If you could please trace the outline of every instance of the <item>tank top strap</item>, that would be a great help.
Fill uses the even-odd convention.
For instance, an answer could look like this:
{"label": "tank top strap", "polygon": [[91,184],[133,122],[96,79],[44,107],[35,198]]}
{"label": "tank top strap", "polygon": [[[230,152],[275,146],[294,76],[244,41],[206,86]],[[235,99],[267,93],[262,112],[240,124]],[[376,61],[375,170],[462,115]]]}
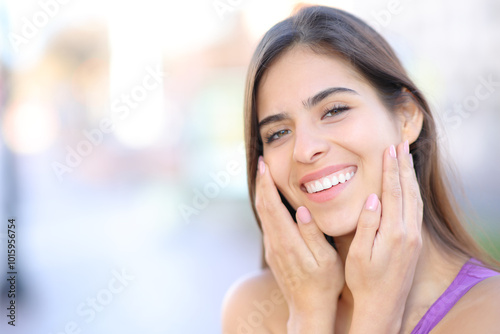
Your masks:
{"label": "tank top strap", "polygon": [[464,295],[474,286],[485,279],[500,274],[499,272],[483,267],[481,262],[473,258],[471,258],[464,264],[455,278],[448,288],[445,291],[430,307],[410,334],[422,334],[429,333],[459,300]]}

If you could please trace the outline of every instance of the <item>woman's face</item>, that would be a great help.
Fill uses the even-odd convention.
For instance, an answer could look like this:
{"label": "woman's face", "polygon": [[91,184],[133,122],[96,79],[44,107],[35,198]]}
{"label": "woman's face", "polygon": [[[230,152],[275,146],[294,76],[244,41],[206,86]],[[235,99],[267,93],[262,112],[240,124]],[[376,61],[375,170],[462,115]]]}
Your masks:
{"label": "woman's face", "polygon": [[277,187],[295,209],[301,206],[307,207],[321,230],[331,236],[341,236],[354,231],[362,208],[369,194],[374,193],[381,195],[383,151],[392,144],[397,144],[402,141],[400,118],[390,113],[379,99],[374,89],[364,81],[344,62],[331,56],[319,55],[304,47],[295,47],[280,57],[266,72],[259,85],[257,104],[259,129],[264,145],[264,157]]}

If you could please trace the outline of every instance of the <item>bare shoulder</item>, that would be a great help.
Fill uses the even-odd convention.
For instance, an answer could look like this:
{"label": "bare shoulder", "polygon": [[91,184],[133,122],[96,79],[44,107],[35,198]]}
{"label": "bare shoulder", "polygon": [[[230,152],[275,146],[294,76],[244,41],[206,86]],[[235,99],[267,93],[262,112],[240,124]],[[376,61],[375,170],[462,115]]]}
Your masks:
{"label": "bare shoulder", "polygon": [[495,333],[500,327],[500,274],[486,279],[476,285],[460,299],[457,303],[436,327],[432,332],[433,334],[446,333]]}
{"label": "bare shoulder", "polygon": [[230,288],[225,296],[222,308],[222,326],[223,334],[232,334],[247,333],[264,334],[271,333],[286,332],[286,324],[288,317],[288,310],[286,302],[272,274],[269,269],[264,269],[254,273],[246,275],[235,282]]}

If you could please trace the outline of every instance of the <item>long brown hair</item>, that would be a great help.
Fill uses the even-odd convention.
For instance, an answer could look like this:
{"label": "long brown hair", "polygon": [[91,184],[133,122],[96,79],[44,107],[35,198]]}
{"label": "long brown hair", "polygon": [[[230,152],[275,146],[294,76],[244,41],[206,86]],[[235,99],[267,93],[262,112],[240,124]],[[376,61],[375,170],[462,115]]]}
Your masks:
{"label": "long brown hair", "polygon": [[[260,228],[260,220],[255,207],[255,188],[258,156],[263,154],[263,147],[259,132],[256,105],[259,82],[265,72],[279,56],[297,45],[309,47],[315,53],[339,56],[348,63],[366,80],[374,87],[382,101],[389,110],[393,110],[406,99],[411,98],[421,110],[424,116],[422,128],[418,138],[410,147],[424,205],[423,221],[433,241],[449,253],[467,257],[474,257],[491,267],[499,267],[497,263],[484,251],[478,245],[465,228],[462,222],[465,217],[451,192],[448,180],[438,151],[436,125],[428,104],[421,92],[410,79],[391,47],[378,33],[357,17],[338,9],[320,6],[302,7],[295,15],[276,24],[264,36],[254,52],[247,75],[244,112],[248,186],[253,211]],[[295,211],[280,193],[283,202],[295,220]]]}

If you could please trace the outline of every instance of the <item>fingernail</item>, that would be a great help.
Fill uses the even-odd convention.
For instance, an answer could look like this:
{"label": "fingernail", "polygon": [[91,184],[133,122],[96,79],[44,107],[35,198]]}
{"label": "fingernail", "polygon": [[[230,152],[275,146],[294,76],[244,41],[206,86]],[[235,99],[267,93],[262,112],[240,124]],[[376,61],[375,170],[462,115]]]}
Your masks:
{"label": "fingernail", "polygon": [[375,194],[371,194],[368,198],[365,205],[365,209],[372,211],[376,211],[378,207],[379,199],[378,201],[378,196]]}
{"label": "fingernail", "polygon": [[406,154],[409,154],[409,143],[407,139],[404,144],[404,150]]}
{"label": "fingernail", "polygon": [[390,155],[392,158],[396,158],[396,151],[394,145],[391,145],[390,148]]}
{"label": "fingernail", "polygon": [[412,166],[414,166],[412,154],[409,155],[410,159],[410,162]]}
{"label": "fingernail", "polygon": [[263,159],[263,157],[261,156],[259,156],[258,165],[258,167],[260,174],[264,174],[265,170],[265,165]]}
{"label": "fingernail", "polygon": [[297,217],[300,222],[305,224],[309,223],[312,219],[311,215],[309,211],[306,207],[305,207],[302,206],[297,209]]}

